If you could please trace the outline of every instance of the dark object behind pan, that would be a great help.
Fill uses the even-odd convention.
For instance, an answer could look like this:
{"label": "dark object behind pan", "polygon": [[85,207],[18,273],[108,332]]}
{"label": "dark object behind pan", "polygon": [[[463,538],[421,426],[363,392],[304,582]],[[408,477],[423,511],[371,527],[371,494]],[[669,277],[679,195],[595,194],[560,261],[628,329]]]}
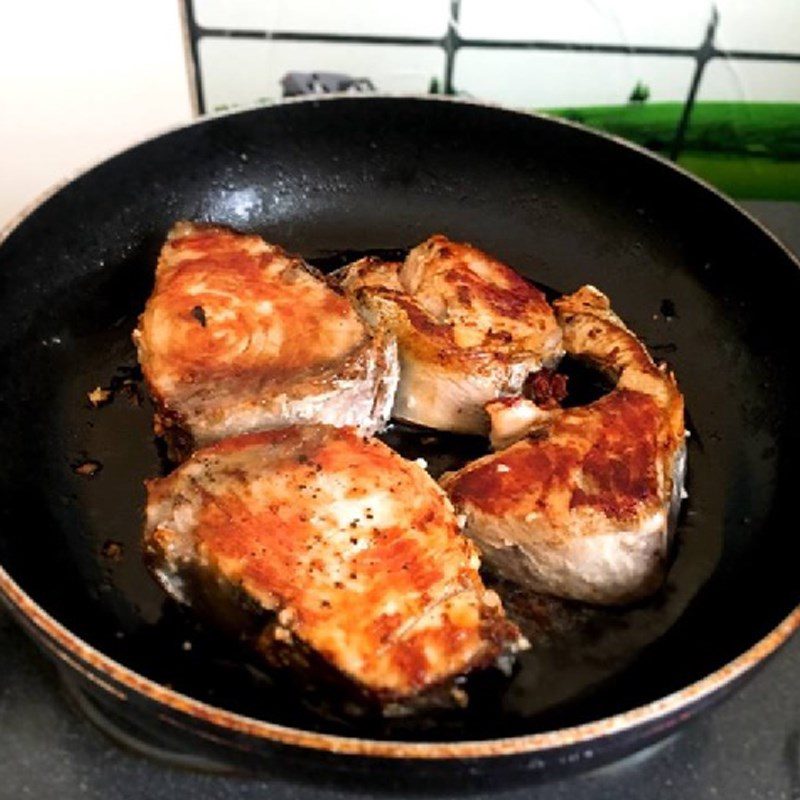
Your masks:
{"label": "dark object behind pan", "polygon": [[[799,543],[794,519],[791,456],[797,444],[796,335],[794,308],[800,295],[798,266],[776,242],[728,201],[673,168],[631,147],[555,121],[468,104],[412,99],[352,98],[294,103],[206,121],[133,148],[74,181],[33,212],[0,247],[2,301],[0,394],[1,504],[0,562],[8,575],[1,584],[40,641],[129,698],[121,704],[78,669],[72,674],[107,711],[147,728],[159,713],[183,726],[169,732],[224,763],[271,769],[272,735],[258,727],[233,733],[224,714],[199,720],[196,709],[116,675],[57,631],[43,634],[41,611],[23,602],[11,579],[44,610],[88,644],[145,677],[213,706],[322,735],[305,743],[326,750],[331,735],[384,741],[383,756],[400,755],[392,741],[421,742],[423,757],[446,756],[440,742],[471,742],[476,771],[554,771],[642,746],[720,695],[797,625]],[[320,713],[320,698],[295,696],[247,663],[246,657],[165,600],[141,567],[138,548],[144,492],[140,481],[162,469],[151,437],[148,403],[141,399],[129,333],[151,285],[155,257],[168,227],[178,218],[207,220],[258,233],[322,263],[333,263],[340,251],[405,248],[435,231],[473,242],[558,292],[591,282],[610,295],[617,311],[677,373],[691,419],[689,500],[680,525],[678,555],[664,593],[638,608],[592,616],[569,645],[528,655],[510,684],[477,683],[472,709],[460,715],[376,724]],[[502,746],[496,742],[620,715],[696,683],[747,651],[792,613],[779,635],[727,673],[656,708],[575,733]],[[444,436],[427,445],[417,433],[389,435],[440,468],[465,453]],[[112,404],[93,410],[85,393],[113,380],[118,391]],[[292,757],[353,765],[352,758],[292,748]],[[440,773],[459,764],[444,759],[419,772]],[[491,761],[500,750],[518,755]],[[221,741],[195,738],[198,730]]]}

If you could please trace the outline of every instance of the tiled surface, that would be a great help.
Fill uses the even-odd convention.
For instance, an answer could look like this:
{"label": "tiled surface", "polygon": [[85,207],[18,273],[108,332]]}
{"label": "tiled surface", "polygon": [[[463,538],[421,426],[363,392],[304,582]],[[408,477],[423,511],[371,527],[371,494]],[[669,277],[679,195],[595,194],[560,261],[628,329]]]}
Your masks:
{"label": "tiled surface", "polygon": [[245,105],[254,101],[280,96],[280,80],[287,71],[311,72],[316,71],[344,72],[354,77],[370,77],[379,90],[389,92],[427,93],[431,78],[441,76],[444,68],[444,51],[436,46],[399,46],[364,44],[355,47],[349,44],[258,40],[236,40],[220,38],[205,38],[200,40],[200,56],[206,105],[210,112],[231,104]]}
{"label": "tiled surface", "polygon": [[[0,800],[17,800],[28,797],[67,800],[172,800],[182,797],[216,800],[341,800],[370,796],[343,787],[319,789],[267,779],[234,779],[176,770],[118,749],[64,703],[52,668],[0,610]],[[796,637],[745,686],[719,708],[704,715],[654,753],[570,779],[524,789],[478,794],[471,791],[468,776],[453,786],[449,796],[477,800],[669,800],[800,800],[800,637]],[[800,253],[800,204],[750,203],[745,205],[765,221],[787,243]]]}
{"label": "tiled surface", "polygon": [[450,6],[449,0],[404,0],[400,2],[377,2],[373,0],[194,0],[197,22],[207,28],[234,28],[250,30],[297,31],[320,33],[379,34],[390,35],[441,36],[446,30]]}
{"label": "tiled surface", "polygon": [[514,40],[559,41],[584,43],[675,46],[696,47],[702,40],[711,10],[711,0],[674,0],[669,3],[654,3],[637,0],[560,0],[556,3],[537,0],[462,0],[459,31],[465,38]]}
{"label": "tiled surface", "polygon": [[[698,93],[698,100],[721,100],[742,101],[756,98],[761,102],[800,102],[800,63],[781,63],[750,61],[739,61],[733,62],[717,59],[707,65]],[[798,27],[798,39],[800,39],[800,27]]]}
{"label": "tiled surface", "polygon": [[637,81],[644,81],[650,89],[652,102],[681,101],[686,97],[695,63],[690,58],[632,57],[623,55],[561,52],[483,50],[465,47],[457,52],[455,59],[454,84],[456,90],[513,107],[542,108],[560,108],[572,106],[625,105]]}
{"label": "tiled surface", "polygon": [[750,0],[714,0],[720,15],[720,22],[717,38],[718,45],[727,49],[754,50],[769,52],[790,52],[797,53],[800,49],[800,3],[795,0],[761,0],[755,4]]}
{"label": "tiled surface", "polygon": [[[621,47],[636,46],[694,50],[702,44],[715,6],[720,14],[716,45],[731,49],[800,54],[800,3],[796,0],[763,0],[756,8],[745,0],[676,0],[659,4],[630,0],[460,0],[456,26],[465,47],[456,51],[453,81],[455,90],[489,101],[530,108],[565,107],[576,105],[624,105],[638,80],[650,87],[650,103],[686,100],[694,64],[693,58],[674,54],[610,54],[570,50],[568,44]],[[334,45],[310,41],[274,42],[269,35],[290,32],[311,38],[322,34],[438,38],[445,36],[451,11],[450,0],[410,0],[404,3],[348,0],[338,3],[319,0],[191,0],[198,23],[206,28],[261,32],[266,38],[257,42],[243,38],[208,38],[201,40],[200,59],[208,110],[262,102],[281,97],[280,78],[288,71],[338,71],[358,77],[369,77],[380,92],[425,93],[433,77],[443,84],[445,51],[434,43],[422,50],[399,43],[379,50],[358,40]],[[793,64],[740,60],[712,61],[701,84],[699,99],[797,102],[800,97],[800,61]],[[470,40],[486,43],[509,41],[542,43],[545,49],[520,50],[501,46],[488,49],[469,48]]]}

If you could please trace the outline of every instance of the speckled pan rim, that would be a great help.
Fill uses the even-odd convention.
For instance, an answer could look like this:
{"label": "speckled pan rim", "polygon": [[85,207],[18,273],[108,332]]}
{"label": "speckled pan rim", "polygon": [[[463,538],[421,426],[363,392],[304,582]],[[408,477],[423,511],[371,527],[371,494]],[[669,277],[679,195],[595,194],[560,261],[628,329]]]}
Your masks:
{"label": "speckled pan rim", "polygon": [[[661,720],[710,698],[726,686],[745,675],[778,649],[800,628],[800,604],[769,633],[741,655],[705,677],[674,693],[628,711],[585,724],[548,732],[497,739],[456,742],[407,742],[353,738],[306,731],[251,718],[212,706],[165,687],[131,670],[102,653],[63,626],[25,593],[0,564],[0,594],[9,607],[34,627],[35,632],[52,653],[86,678],[122,701],[129,699],[122,687],[178,712],[229,731],[285,745],[337,754],[378,758],[439,760],[488,758],[539,753],[582,745],[645,725],[655,725]],[[552,124],[575,128],[611,141],[674,170],[719,198],[747,219],[784,252],[787,258],[800,268],[800,262],[776,236],[750,214],[712,186],[671,162],[623,139],[591,129],[577,123],[548,116],[454,98],[374,95],[348,96],[344,98],[334,96],[292,99],[277,105],[312,104],[341,100],[367,102],[373,99],[396,99],[492,108],[502,113],[542,119]],[[0,232],[0,245],[27,217],[68,183],[96,166],[144,143],[140,142],[53,186],[11,220]],[[219,117],[213,117],[170,128],[144,142],[178,130],[207,123]],[[246,109],[232,113],[252,113],[258,109]]]}

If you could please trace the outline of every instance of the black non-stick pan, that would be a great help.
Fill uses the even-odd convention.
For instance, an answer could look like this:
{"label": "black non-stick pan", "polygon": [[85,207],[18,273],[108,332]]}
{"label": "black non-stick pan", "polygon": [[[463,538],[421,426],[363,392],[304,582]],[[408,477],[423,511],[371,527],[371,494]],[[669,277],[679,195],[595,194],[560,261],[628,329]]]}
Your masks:
{"label": "black non-stick pan", "polygon": [[[796,523],[798,420],[797,361],[800,270],[783,246],[731,202],[668,163],[627,144],[551,119],[453,101],[358,97],[292,103],[199,122],[140,145],[85,173],[35,208],[0,245],[0,401],[1,483],[0,590],[19,621],[58,663],[73,696],[95,720],[120,737],[189,764],[287,773],[301,780],[347,772],[395,786],[443,779],[461,788],[502,777],[525,778],[590,766],[650,743],[725,695],[784,641],[800,623],[800,540]],[[360,253],[404,249],[437,231],[479,245],[555,294],[592,282],[611,297],[616,310],[675,371],[686,398],[690,430],[688,498],[682,511],[675,559],[663,592],[635,607],[610,612],[565,605],[554,609],[559,622],[522,658],[513,676],[480,675],[471,682],[469,708],[390,719],[344,713],[324,692],[268,673],[234,642],[206,628],[162,595],[141,564],[142,480],[167,468],[151,430],[150,405],[142,390],[129,334],[151,286],[156,255],[169,226],[180,218],[211,221],[258,233],[329,269]],[[480,451],[481,443],[396,428],[386,435],[404,454],[425,457],[436,472]],[[95,409],[86,398],[95,386],[112,387],[114,401]]]}

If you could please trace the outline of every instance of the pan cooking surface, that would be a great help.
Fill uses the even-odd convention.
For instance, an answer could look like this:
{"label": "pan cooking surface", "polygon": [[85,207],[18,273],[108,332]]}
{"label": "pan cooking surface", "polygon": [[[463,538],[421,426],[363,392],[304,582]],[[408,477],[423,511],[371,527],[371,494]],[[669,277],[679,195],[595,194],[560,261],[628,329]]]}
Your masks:
{"label": "pan cooking surface", "polygon": [[[43,206],[0,247],[2,294],[0,417],[3,498],[0,562],[30,595],[68,628],[111,657],[156,681],[218,706],[286,725],[347,735],[416,740],[465,740],[529,733],[597,719],[673,692],[739,655],[791,611],[800,596],[793,573],[799,553],[787,463],[797,435],[792,313],[800,282],[791,259],[736,210],[668,167],[592,134],[545,120],[460,104],[361,99],[288,106],[213,120],[141,146],[85,175]],[[165,464],[151,431],[151,409],[139,380],[130,333],[151,285],[157,251],[169,225],[177,218],[208,220],[261,234],[329,269],[365,251],[402,249],[437,231],[484,248],[541,284],[567,292],[589,281],[608,294],[615,309],[676,372],[687,403],[690,429],[688,499],[680,520],[677,554],[664,591],[646,603],[624,610],[596,610],[504,592],[535,641],[510,678],[490,672],[469,679],[470,708],[385,721],[344,712],[314,687],[293,685],[262,670],[254,658],[167,599],[142,567],[140,549],[145,478],[162,473]],[[435,475],[485,451],[482,441],[395,425],[383,438],[407,457],[424,457]],[[113,385],[114,400],[97,409],[88,402],[87,392]],[[586,375],[575,375],[575,401],[585,402],[595,390]]]}

